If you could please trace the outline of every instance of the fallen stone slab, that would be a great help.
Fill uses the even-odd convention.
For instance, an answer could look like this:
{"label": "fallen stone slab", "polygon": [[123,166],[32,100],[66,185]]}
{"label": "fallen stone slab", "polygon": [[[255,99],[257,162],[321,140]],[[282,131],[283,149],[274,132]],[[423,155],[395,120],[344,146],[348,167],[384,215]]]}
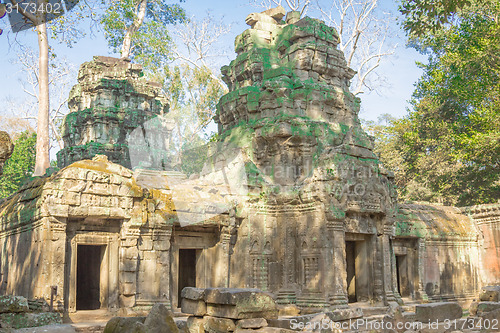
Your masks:
{"label": "fallen stone slab", "polygon": [[205,291],[205,300],[207,304],[207,314],[210,316],[236,319],[259,318],[276,318],[278,314],[276,303],[271,294],[255,289],[212,288],[207,288]]}
{"label": "fallen stone slab", "polygon": [[5,326],[17,329],[22,328],[26,328],[43,326],[57,324],[61,324],[62,320],[61,316],[57,313],[51,312],[44,312],[42,313],[4,313],[0,314],[0,323]]}
{"label": "fallen stone slab", "polygon": [[478,316],[482,316],[484,314],[495,310],[500,309],[500,302],[479,302],[477,305],[477,310],[476,312]]}
{"label": "fallen stone slab", "polygon": [[334,322],[347,320],[352,319],[362,318],[363,316],[363,310],[360,308],[349,308],[345,309],[339,309],[324,313]]}
{"label": "fallen stone slab", "polygon": [[181,312],[188,314],[191,314],[195,316],[203,316],[207,314],[205,298],[205,290],[199,288],[187,287],[182,289],[181,295],[182,299],[181,300]]}
{"label": "fallen stone slab", "polygon": [[492,311],[484,313],[479,317],[482,318],[482,327],[486,329],[492,329],[496,328],[496,329],[500,330],[500,309],[497,309]]}
{"label": "fallen stone slab", "polygon": [[251,318],[247,319],[244,319],[238,320],[236,324],[238,328],[249,329],[256,329],[266,327],[268,326],[268,323],[266,319],[262,318]]}
{"label": "fallen stone slab", "polygon": [[184,297],[181,301],[181,312],[183,313],[190,314],[196,316],[203,316],[207,314],[207,306],[204,300],[193,300],[185,298]]}
{"label": "fallen stone slab", "polygon": [[205,301],[205,289],[190,287],[186,287],[182,289],[181,293],[181,297],[186,299],[198,301],[199,300]]}
{"label": "fallen stone slab", "polygon": [[479,294],[479,299],[480,301],[499,302],[500,298],[500,286],[487,286],[482,288]]}
{"label": "fallen stone slab", "polygon": [[282,328],[270,327],[264,327],[264,328],[253,330],[255,329],[248,329],[238,328],[233,332],[236,333],[295,333],[296,331],[291,330]]}
{"label": "fallen stone slab", "polygon": [[26,298],[21,296],[0,296],[0,313],[13,313],[28,312],[29,310],[28,302]]}
{"label": "fallen stone slab", "polygon": [[203,326],[206,332],[211,333],[220,333],[233,332],[236,328],[236,326],[233,320],[226,318],[220,318],[208,316],[206,316],[204,321],[204,326]]}
{"label": "fallen stone slab", "polygon": [[459,304],[455,302],[438,302],[436,303],[420,304],[416,306],[415,318],[416,320],[424,323],[431,322],[449,320],[458,319],[462,317],[463,311]]}

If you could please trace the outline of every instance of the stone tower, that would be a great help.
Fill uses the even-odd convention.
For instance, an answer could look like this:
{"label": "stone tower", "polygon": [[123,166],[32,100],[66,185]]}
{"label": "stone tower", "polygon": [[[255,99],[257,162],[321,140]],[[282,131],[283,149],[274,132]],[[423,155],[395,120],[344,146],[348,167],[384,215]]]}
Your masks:
{"label": "stone tower", "polygon": [[303,18],[296,12],[287,13],[279,7],[247,16],[246,23],[252,27],[236,38],[235,47],[238,57],[222,70],[224,81],[228,84],[230,92],[223,96],[218,105],[218,121],[221,140],[220,156],[232,145],[237,144],[247,157],[246,166],[248,195],[240,198],[237,210],[237,224],[231,234],[236,234],[230,285],[236,287],[256,287],[276,293],[280,303],[294,303],[302,307],[346,307],[348,302],[367,301],[386,304],[399,298],[395,281],[395,258],[390,246],[394,235],[394,220],[396,197],[392,176],[385,171],[374,153],[371,140],[361,127],[358,115],[361,101],[349,91],[350,81],[356,72],[347,67],[343,53],[337,47],[340,40],[336,31],[317,19]]}
{"label": "stone tower", "polygon": [[[109,160],[122,165],[128,168],[132,167],[130,156],[134,151],[145,151],[150,150],[152,141],[160,147],[154,147],[154,151],[164,151],[168,148],[164,140],[149,140],[143,136],[143,140],[130,140],[130,136],[134,130],[143,127],[156,117],[168,112],[168,103],[166,99],[160,92],[161,85],[146,80],[141,66],[125,60],[107,57],[97,56],[91,61],[83,64],[79,71],[77,84],[72,88],[68,102],[70,113],[66,116],[63,126],[63,138],[65,146],[57,155],[59,167],[64,167],[74,162],[84,159],[90,159],[97,154],[107,155]],[[147,132],[151,139],[156,136],[164,138],[169,137],[162,132],[166,128],[156,125],[157,129],[149,128]],[[148,166],[162,168],[162,164],[157,161],[148,161]],[[146,154],[143,158],[152,159],[151,154]]]}

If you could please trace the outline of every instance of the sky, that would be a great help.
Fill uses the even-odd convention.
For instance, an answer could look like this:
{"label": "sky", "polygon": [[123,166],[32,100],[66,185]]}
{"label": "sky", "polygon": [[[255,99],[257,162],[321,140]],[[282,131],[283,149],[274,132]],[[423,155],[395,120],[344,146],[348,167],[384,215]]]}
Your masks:
{"label": "sky", "polygon": [[[395,51],[395,55],[380,64],[380,72],[386,77],[387,87],[360,95],[362,108],[360,117],[367,120],[376,120],[381,115],[387,113],[397,117],[403,117],[407,112],[408,102],[414,89],[414,85],[423,72],[416,66],[415,61],[425,61],[424,57],[412,49],[405,47],[405,38],[403,32],[391,36],[391,41],[398,45]],[[232,51],[234,38],[249,27],[245,24],[245,19],[248,14],[264,10],[248,4],[248,0],[187,0],[181,4],[190,16],[202,18],[209,12],[213,17],[231,25],[231,32],[223,38],[217,47],[229,51],[227,57],[219,60],[221,64],[227,63],[236,57]],[[19,56],[13,46],[17,40],[36,49],[36,34],[32,31],[20,32],[16,37],[5,28],[6,16],[0,24],[5,30],[0,37],[0,55],[2,59],[2,74],[0,80],[0,115],[2,111],[2,104],[7,98],[22,101],[26,97],[19,80],[26,76],[20,66],[12,62]],[[65,58],[77,68],[81,63],[91,60],[93,55],[101,55],[118,56],[111,53],[102,34],[98,34],[93,38],[86,38],[81,40],[71,48],[52,42],[53,47],[59,58]],[[385,10],[389,10],[397,15],[396,3],[392,0],[380,0],[379,6]],[[392,29],[398,31],[395,20]]]}

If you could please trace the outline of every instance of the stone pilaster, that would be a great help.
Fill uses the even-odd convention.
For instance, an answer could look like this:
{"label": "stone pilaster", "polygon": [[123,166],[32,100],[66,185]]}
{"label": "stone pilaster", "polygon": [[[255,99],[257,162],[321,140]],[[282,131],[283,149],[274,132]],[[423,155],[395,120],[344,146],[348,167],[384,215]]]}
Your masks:
{"label": "stone pilaster", "polygon": [[295,225],[293,220],[288,221],[281,221],[280,226],[282,228],[283,250],[283,273],[282,275],[283,279],[282,286],[278,293],[277,299],[277,303],[282,304],[296,304],[295,277],[296,272],[295,261],[295,238],[294,231]]}
{"label": "stone pilaster", "polygon": [[399,304],[403,304],[403,302],[398,290],[398,280],[396,264],[396,257],[393,246],[392,241],[392,237],[391,235],[390,240],[391,263],[392,279],[392,283],[394,295],[396,299]]}
{"label": "stone pilaster", "polygon": [[169,228],[153,230],[153,245],[157,255],[157,261],[156,280],[159,285],[159,301],[163,303],[168,307],[171,308],[170,285],[170,255],[172,231],[172,227],[171,224]]}
{"label": "stone pilaster", "polygon": [[332,239],[333,251],[333,258],[332,266],[327,268],[327,280],[329,281],[330,289],[328,290],[330,307],[331,309],[348,308],[348,302],[346,280],[347,279],[346,272],[345,243],[345,229],[343,220],[333,220],[327,222],[328,231]]}
{"label": "stone pilaster", "polygon": [[418,289],[416,293],[416,297],[419,301],[420,300],[428,301],[428,296],[426,293],[424,283],[424,272],[425,266],[424,259],[425,261],[426,244],[425,239],[420,238],[418,241],[418,264],[417,262],[418,268]]}
{"label": "stone pilaster", "polygon": [[122,245],[120,249],[119,277],[120,283],[120,294],[119,298],[120,302],[120,307],[130,308],[136,305],[137,277],[137,269],[139,252],[138,245],[138,239],[140,235],[140,230],[137,228],[130,228],[125,232],[125,236],[122,240]]}
{"label": "stone pilaster", "polygon": [[383,234],[378,237],[382,239],[382,245],[383,267],[382,266],[383,274],[383,283],[385,298],[386,303],[393,302],[397,302],[396,296],[394,292],[393,277],[393,265],[392,261],[393,252],[391,248],[391,238],[394,233],[394,227],[391,225],[385,225]]}
{"label": "stone pilaster", "polygon": [[48,280],[50,285],[45,286],[45,297],[50,301],[51,289],[52,285],[57,287],[57,294],[54,298],[54,310],[59,311],[63,311],[65,306],[63,303],[65,292],[64,288],[65,286],[65,276],[66,256],[63,254],[66,253],[66,224],[55,218],[44,218],[48,220],[49,231],[47,240],[46,238],[49,260],[50,268],[49,272],[50,276]]}

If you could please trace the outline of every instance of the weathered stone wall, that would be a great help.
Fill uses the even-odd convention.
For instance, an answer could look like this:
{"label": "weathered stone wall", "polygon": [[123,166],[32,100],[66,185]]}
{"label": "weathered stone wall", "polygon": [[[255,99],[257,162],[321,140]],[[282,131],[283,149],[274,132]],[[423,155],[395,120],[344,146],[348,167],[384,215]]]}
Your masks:
{"label": "weathered stone wall", "polygon": [[100,283],[102,306],[111,309],[126,308],[139,309],[144,305],[150,306],[158,300],[169,302],[170,242],[174,220],[173,206],[168,193],[139,186],[131,171],[117,164],[109,163],[105,157],[98,157],[91,161],[79,161],[47,178],[40,178],[26,185],[15,195],[0,205],[1,284],[0,289],[1,293],[23,295],[31,299],[40,298],[49,303],[51,286],[57,286],[58,292],[54,303],[61,310],[75,311],[76,305],[76,258],[79,244],[100,245],[105,249]]}
{"label": "weathered stone wall", "polygon": [[479,244],[481,260],[482,260],[481,275],[483,286],[492,285],[500,285],[500,204],[491,204],[489,205],[481,205],[462,208],[462,212],[470,217],[475,223],[479,231]]}
{"label": "weathered stone wall", "polygon": [[473,298],[482,285],[482,267],[487,263],[482,263],[480,255],[479,233],[474,222],[458,208],[426,204],[402,204],[397,215],[396,230],[397,240],[402,247],[407,246],[416,251],[416,255],[412,258],[408,264],[413,266],[413,274],[410,278],[416,289],[420,288],[420,298],[427,299],[440,300]]}
{"label": "weathered stone wall", "polygon": [[8,158],[10,157],[13,152],[14,147],[9,135],[6,132],[0,131],[0,177],[2,174],[3,167]]}
{"label": "weathered stone wall", "polygon": [[[128,140],[134,129],[145,125],[147,121],[168,111],[168,104],[166,99],[160,92],[160,84],[149,82],[143,78],[144,74],[141,66],[122,59],[95,56],[93,60],[82,65],[78,75],[78,84],[72,88],[68,102],[70,112],[65,118],[63,126],[63,137],[65,148],[58,152],[58,166],[63,167],[80,160],[89,159],[98,154],[107,155],[110,161],[120,164],[131,169],[130,155],[132,150],[137,151],[150,150],[149,144],[155,145],[156,154],[162,154],[167,148],[163,140],[152,140],[158,137],[166,137],[165,128],[148,128],[149,139],[142,143],[135,138]],[[162,160],[163,156],[159,156],[157,161],[149,161],[153,168],[164,168],[169,163]]]}

